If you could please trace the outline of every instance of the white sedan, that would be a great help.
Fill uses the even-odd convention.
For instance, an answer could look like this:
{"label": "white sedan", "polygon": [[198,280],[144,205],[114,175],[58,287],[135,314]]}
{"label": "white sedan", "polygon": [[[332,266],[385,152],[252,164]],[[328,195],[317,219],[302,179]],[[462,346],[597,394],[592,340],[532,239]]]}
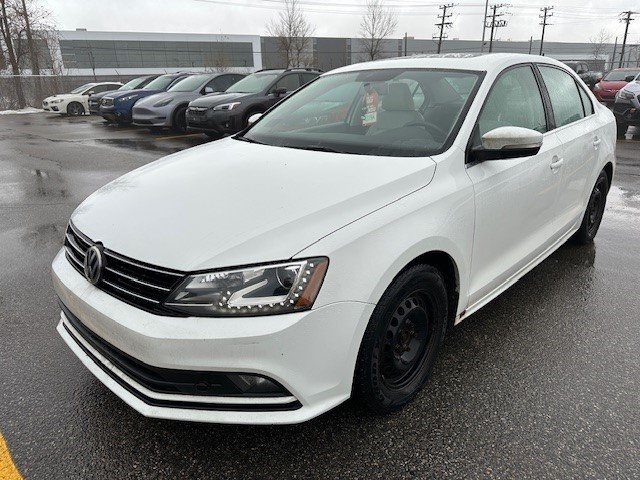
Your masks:
{"label": "white sedan", "polygon": [[[447,330],[466,319],[520,279],[569,239],[581,244],[593,242],[602,218],[615,167],[616,127],[612,111],[599,104],[580,78],[563,64],[547,57],[511,54],[406,57],[347,66],[328,72],[282,101],[238,135],[171,155],[111,182],[84,201],[72,215],[62,249],[53,261],[53,281],[62,309],[57,331],[85,366],[113,392],[146,417],[209,422],[265,424],[305,422],[353,396],[375,413],[388,413],[410,403],[429,378]],[[341,99],[329,112],[319,98]]]}
{"label": "white sedan", "polygon": [[100,82],[96,83],[87,83],[77,88],[66,94],[59,94],[48,97],[43,100],[42,105],[44,111],[62,114],[75,115],[73,116],[82,115],[89,112],[88,100],[91,95],[109,91],[116,90],[123,85],[119,82]]}

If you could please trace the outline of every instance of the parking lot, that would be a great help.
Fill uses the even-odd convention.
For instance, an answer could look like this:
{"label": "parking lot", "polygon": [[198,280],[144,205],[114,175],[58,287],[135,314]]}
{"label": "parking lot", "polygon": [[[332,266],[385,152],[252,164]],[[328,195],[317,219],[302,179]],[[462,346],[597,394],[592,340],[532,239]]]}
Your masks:
{"label": "parking lot", "polygon": [[629,136],[617,144],[618,167],[602,225],[594,246],[563,246],[516,285],[449,333],[442,354],[428,386],[406,410],[383,418],[371,416],[350,402],[306,424],[281,427],[222,426],[146,419],[123,403],[84,368],[54,331],[60,312],[50,281],[50,262],[60,247],[69,215],[86,196],[112,179],[163,156],[208,141],[204,135],[153,134],[131,127],[106,126],[96,117],[71,118],[42,114],[0,115],[0,428],[18,468],[26,479],[145,478],[346,478],[446,477],[451,478],[638,478],[640,474],[640,294],[640,139]]}

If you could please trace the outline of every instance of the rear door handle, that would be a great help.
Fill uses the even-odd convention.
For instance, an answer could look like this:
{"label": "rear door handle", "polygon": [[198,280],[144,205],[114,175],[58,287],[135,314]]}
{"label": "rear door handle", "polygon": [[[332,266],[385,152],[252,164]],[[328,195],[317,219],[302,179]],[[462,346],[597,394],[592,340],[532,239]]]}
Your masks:
{"label": "rear door handle", "polygon": [[554,156],[550,165],[551,170],[552,170],[555,174],[562,165],[564,161],[565,160],[561,157]]}

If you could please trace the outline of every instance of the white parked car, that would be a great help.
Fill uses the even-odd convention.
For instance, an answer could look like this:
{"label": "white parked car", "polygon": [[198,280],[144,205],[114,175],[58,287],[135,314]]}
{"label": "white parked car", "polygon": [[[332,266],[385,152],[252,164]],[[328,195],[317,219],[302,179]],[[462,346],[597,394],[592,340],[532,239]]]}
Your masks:
{"label": "white parked car", "polygon": [[[144,415],[171,419],[231,423],[293,423],[308,420],[355,396],[375,412],[390,412],[407,404],[427,381],[447,329],[462,321],[513,284],[571,237],[581,244],[594,241],[614,172],[615,122],[610,110],[599,104],[573,71],[549,57],[509,54],[405,57],[347,66],[325,74],[278,104],[241,134],[166,157],[121,177],[92,194],[72,215],[62,249],[53,262],[53,281],[62,309],[58,332],[74,353],[113,392]],[[325,97],[342,99],[342,104],[327,110]]]}
{"label": "white parked car", "polygon": [[42,103],[42,107],[44,111],[62,114],[75,115],[73,116],[82,115],[89,112],[88,100],[91,95],[109,91],[116,90],[123,85],[119,82],[100,82],[96,83],[87,83],[77,88],[66,94],[60,94],[51,96],[44,99]]}

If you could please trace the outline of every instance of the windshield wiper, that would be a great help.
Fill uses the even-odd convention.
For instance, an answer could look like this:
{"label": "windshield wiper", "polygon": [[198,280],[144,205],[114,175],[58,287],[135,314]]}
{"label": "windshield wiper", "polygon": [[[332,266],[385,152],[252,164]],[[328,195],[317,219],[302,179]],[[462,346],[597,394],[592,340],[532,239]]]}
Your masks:
{"label": "windshield wiper", "polygon": [[235,136],[231,138],[233,138],[237,140],[245,142],[250,143],[265,145],[265,143],[252,139],[242,136]]}
{"label": "windshield wiper", "polygon": [[335,149],[330,147],[318,145],[299,146],[287,145],[281,145],[284,147],[291,148],[295,148],[304,150],[317,151],[333,153],[347,153],[347,152],[340,150]]}

